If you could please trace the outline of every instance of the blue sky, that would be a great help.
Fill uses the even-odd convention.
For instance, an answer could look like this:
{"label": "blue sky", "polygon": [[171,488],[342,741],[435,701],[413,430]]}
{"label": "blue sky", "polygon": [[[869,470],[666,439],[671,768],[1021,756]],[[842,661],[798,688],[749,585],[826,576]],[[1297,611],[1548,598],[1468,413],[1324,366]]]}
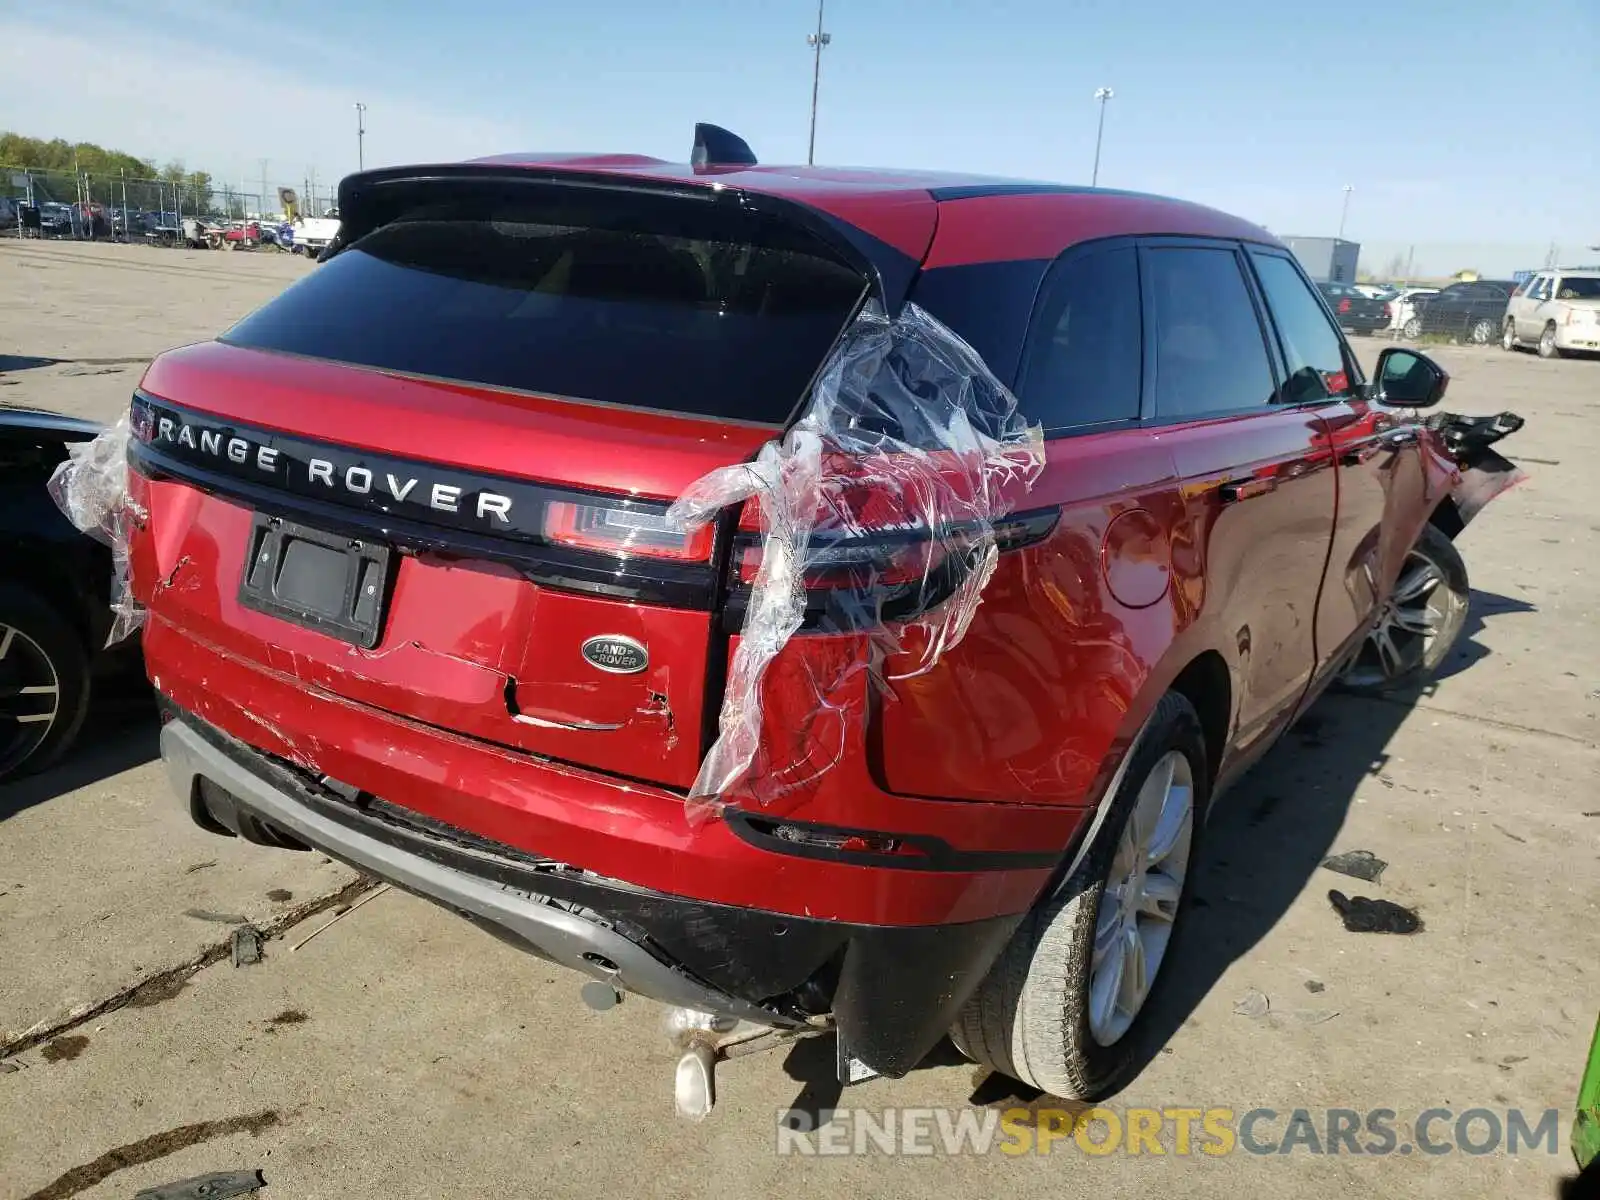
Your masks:
{"label": "blue sky", "polygon": [[[993,0],[984,6],[935,0],[830,0],[818,132],[819,162],[943,168],[1087,183],[1094,149],[1097,85],[1112,86],[1100,182],[1182,196],[1238,213],[1288,235],[1336,231],[1345,184],[1354,184],[1347,230],[1371,267],[1415,244],[1420,267],[1438,271],[1467,265],[1494,272],[1540,263],[1553,242],[1567,261],[1600,259],[1600,137],[1600,0],[1545,0],[1536,7],[1483,0],[1210,0]],[[815,5],[804,0],[554,3],[544,0],[327,0],[283,9],[241,0],[59,0],[0,16],[0,128],[98,141],[253,182],[265,157],[271,183],[300,183],[311,167],[326,184],[355,167],[354,100],[367,103],[367,165],[534,149],[622,149],[683,159],[695,119],[718,121],[743,134],[765,162],[805,160]]]}

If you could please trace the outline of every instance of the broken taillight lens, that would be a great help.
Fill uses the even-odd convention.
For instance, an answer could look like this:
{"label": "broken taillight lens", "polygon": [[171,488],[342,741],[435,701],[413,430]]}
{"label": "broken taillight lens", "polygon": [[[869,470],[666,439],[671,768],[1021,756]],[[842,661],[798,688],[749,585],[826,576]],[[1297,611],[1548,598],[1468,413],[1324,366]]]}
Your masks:
{"label": "broken taillight lens", "polygon": [[648,508],[623,500],[615,502],[551,502],[546,506],[542,535],[551,543],[624,556],[640,556],[684,562],[709,562],[716,530],[710,524],[685,532],[669,525],[662,510]]}

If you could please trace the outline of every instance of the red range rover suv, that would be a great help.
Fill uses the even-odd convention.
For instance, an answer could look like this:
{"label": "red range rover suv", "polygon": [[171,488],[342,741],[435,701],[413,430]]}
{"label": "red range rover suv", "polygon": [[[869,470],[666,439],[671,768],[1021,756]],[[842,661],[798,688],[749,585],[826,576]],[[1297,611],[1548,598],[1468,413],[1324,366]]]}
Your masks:
{"label": "red range rover suv", "polygon": [[[1263,229],[1204,207],[1153,196],[958,176],[765,166],[713,129],[689,166],[636,156],[523,156],[359,173],[340,187],[341,234],[315,271],[218,338],[161,355],[134,396],[130,429],[131,589],[147,612],[143,649],[166,710],[162,749],[179,792],[202,827],[274,847],[318,849],[460,913],[508,940],[618,990],[782,1030],[836,1029],[850,1068],[904,1075],[948,1032],[970,1057],[1062,1096],[1101,1094],[1124,1079],[1170,935],[1181,920],[1195,832],[1209,805],[1341,671],[1394,680],[1436,662],[1461,626],[1466,582],[1430,524],[1456,473],[1409,411],[1437,400],[1444,375],[1418,354],[1392,350],[1370,384],[1296,260]],[[953,584],[903,586],[896,558],[933,537],[917,481],[863,467],[850,520],[826,523],[832,568],[771,573],[773,508],[733,501],[696,523],[668,515],[673,501],[725,468],[780,462],[826,381],[872,398],[888,383],[990,446],[981,416],[999,406],[1027,470],[991,507]],[[764,650],[753,727],[730,700],[762,589],[795,614]],[[696,790],[707,755],[737,726],[760,735],[750,770]],[[889,637],[960,602],[936,655]],[[881,354],[865,376],[837,348],[875,319]],[[867,624],[829,618],[831,596],[883,590]],[[905,412],[849,429],[912,446]],[[936,335],[912,366],[907,317]],[[853,470],[840,441],[823,440],[829,471]]]}

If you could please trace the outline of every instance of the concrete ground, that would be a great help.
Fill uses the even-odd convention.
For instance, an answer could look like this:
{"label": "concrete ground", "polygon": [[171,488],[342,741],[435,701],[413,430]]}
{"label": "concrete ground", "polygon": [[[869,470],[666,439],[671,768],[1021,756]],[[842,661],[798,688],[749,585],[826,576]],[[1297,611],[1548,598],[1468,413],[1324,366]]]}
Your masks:
{"label": "concrete ground", "polygon": [[[356,893],[350,873],[315,856],[266,851],[200,834],[176,808],[155,758],[153,718],[137,698],[101,707],[79,748],[57,769],[0,793],[0,1200],[125,1197],[143,1187],[215,1170],[262,1169],[269,1197],[800,1193],[1049,1197],[1116,1195],[1446,1197],[1543,1196],[1570,1167],[1565,1133],[1596,1007],[1600,837],[1600,587],[1590,565],[1600,523],[1599,364],[1445,347],[1436,353],[1455,375],[1447,406],[1472,413],[1514,408],[1530,421],[1507,447],[1532,475],[1461,537],[1475,590],[1468,632],[1435,689],[1414,705],[1336,697],[1323,702],[1228,799],[1211,826],[1192,925],[1161,1010],[1171,1038],[1112,1107],[1275,1109],[1254,1134],[1268,1145],[1284,1138],[1292,1109],[1394,1109],[1401,1144],[1424,1109],[1562,1111],[1560,1153],[1222,1155],[1086,1154],[1068,1137],[1048,1155],[792,1157],[778,1154],[780,1117],[907,1105],[981,1114],[1027,1101],[944,1050],[904,1081],[873,1081],[838,1096],[827,1044],[725,1064],[717,1113],[699,1126],[672,1117],[669,1052],[656,1006],[635,999],[602,1016],[580,1007],[575,977],[518,954],[432,907],[396,892]],[[146,357],[167,345],[212,334],[312,267],[284,256],[0,242],[0,400],[113,418]],[[1325,898],[1329,887],[1415,905],[1427,927],[1411,939],[1344,933]],[[1327,852],[1365,848],[1391,864],[1376,885],[1318,868]],[[241,918],[271,933],[263,963],[234,968],[223,950]],[[351,899],[368,901],[322,928]]]}

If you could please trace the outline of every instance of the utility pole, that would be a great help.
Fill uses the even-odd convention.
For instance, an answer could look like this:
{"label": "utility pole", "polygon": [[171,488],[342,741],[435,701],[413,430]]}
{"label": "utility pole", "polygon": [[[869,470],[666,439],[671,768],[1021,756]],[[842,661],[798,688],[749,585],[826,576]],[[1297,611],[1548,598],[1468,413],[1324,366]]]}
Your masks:
{"label": "utility pole", "polygon": [[367,106],[361,102],[355,102],[354,107],[357,115],[358,133],[358,170],[364,170],[364,116]]}
{"label": "utility pole", "polygon": [[1338,239],[1343,241],[1351,196],[1354,190],[1353,185],[1346,184],[1343,188],[1344,197],[1342,207],[1338,233]]}
{"label": "utility pole", "polygon": [[259,160],[261,191],[260,195],[258,217],[265,218],[267,211],[268,182],[267,184],[269,160],[264,158]]}
{"label": "utility pole", "polygon": [[816,32],[807,36],[807,43],[814,51],[813,91],[811,104],[810,125],[810,132],[807,163],[811,166],[814,162],[814,155],[820,75],[820,63],[823,49],[831,43],[831,35],[825,32],[823,28],[824,0],[819,0]]}
{"label": "utility pole", "polygon": [[1099,87],[1094,93],[1094,98],[1100,104],[1091,186],[1097,187],[1098,173],[1100,161],[1107,102],[1115,95],[1111,87]]}

